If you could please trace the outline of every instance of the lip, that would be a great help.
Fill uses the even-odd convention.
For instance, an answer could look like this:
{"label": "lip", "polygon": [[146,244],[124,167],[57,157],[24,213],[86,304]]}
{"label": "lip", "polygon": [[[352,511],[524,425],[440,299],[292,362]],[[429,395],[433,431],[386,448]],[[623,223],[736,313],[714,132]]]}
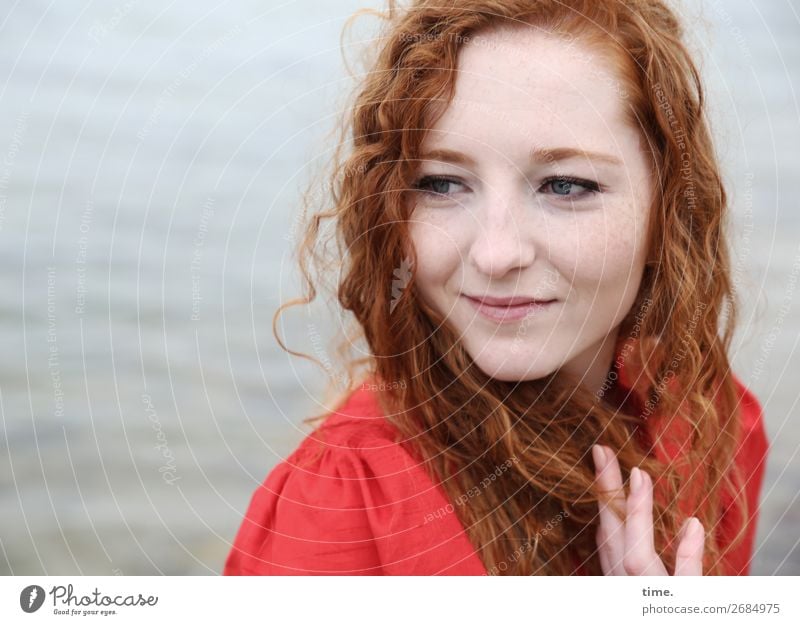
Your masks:
{"label": "lip", "polygon": [[463,294],[466,297],[475,301],[491,306],[514,306],[532,303],[544,303],[552,301],[555,301],[554,298],[546,299],[539,299],[531,297],[521,296],[506,298],[483,296],[471,296]]}
{"label": "lip", "polygon": [[514,322],[546,309],[558,301],[554,299],[548,300],[538,300],[527,297],[503,298],[493,298],[487,297],[475,298],[462,294],[465,299],[480,313],[487,318],[497,322]]}

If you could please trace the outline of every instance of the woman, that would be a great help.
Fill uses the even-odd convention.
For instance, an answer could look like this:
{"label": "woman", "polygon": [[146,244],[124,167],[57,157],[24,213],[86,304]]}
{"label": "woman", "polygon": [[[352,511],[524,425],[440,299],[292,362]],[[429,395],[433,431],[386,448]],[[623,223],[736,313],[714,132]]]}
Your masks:
{"label": "woman", "polygon": [[[673,11],[658,0],[465,0],[450,8],[435,0],[418,0],[405,10],[390,6],[377,60],[364,79],[351,114],[352,145],[335,155],[331,189],[334,207],[312,217],[300,252],[311,301],[316,295],[309,264],[336,271],[338,302],[355,317],[344,347],[363,336],[370,354],[347,365],[350,380],[363,376],[289,458],[277,465],[253,497],[225,566],[225,574],[748,574],[768,444],[758,401],[731,372],[727,349],[737,320],[725,228],[726,198],[705,119],[702,86]],[[325,219],[336,222],[337,255],[327,256],[316,247]]]}

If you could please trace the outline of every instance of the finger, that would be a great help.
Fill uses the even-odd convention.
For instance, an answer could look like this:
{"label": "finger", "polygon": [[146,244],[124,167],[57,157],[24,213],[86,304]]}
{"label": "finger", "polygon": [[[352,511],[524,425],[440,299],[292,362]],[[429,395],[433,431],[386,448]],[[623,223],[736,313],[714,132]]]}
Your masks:
{"label": "finger", "polygon": [[654,546],[652,481],[646,472],[634,467],[631,472],[631,492],[626,505],[624,566],[628,575],[668,575],[666,568],[656,552]]}
{"label": "finger", "polygon": [[[625,548],[624,522],[613,510],[608,502],[601,500],[598,504],[603,543],[598,545],[600,549],[605,551],[610,575],[626,575],[623,563]],[[616,457],[612,450],[606,446],[594,445],[593,450],[598,487],[603,493],[612,493],[612,499],[618,503],[620,510],[625,510],[625,498],[621,473]]]}
{"label": "finger", "polygon": [[608,549],[604,546],[606,541],[601,527],[597,529],[596,540],[598,547],[598,554],[603,575],[612,575],[612,569],[609,562]]}
{"label": "finger", "polygon": [[693,575],[698,576],[702,575],[702,565],[705,537],[704,528],[698,519],[693,517],[684,522],[680,532],[680,540],[676,554],[675,575]]}

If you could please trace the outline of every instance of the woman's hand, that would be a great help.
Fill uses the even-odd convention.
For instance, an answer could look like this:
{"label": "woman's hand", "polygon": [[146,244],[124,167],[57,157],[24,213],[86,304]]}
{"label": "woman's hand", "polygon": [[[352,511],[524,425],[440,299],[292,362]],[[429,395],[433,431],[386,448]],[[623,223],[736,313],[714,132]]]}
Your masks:
{"label": "woman's hand", "polygon": [[[592,451],[598,483],[601,490],[615,493],[614,498],[626,512],[624,521],[619,518],[607,503],[599,502],[600,524],[596,536],[603,575],[669,575],[668,571],[655,551],[653,527],[653,488],[650,476],[636,467],[632,469],[630,479],[630,495],[625,499],[620,468],[616,456],[610,448],[594,444]],[[702,524],[692,516],[681,527],[676,557],[675,575],[702,575],[702,562],[705,536]]]}

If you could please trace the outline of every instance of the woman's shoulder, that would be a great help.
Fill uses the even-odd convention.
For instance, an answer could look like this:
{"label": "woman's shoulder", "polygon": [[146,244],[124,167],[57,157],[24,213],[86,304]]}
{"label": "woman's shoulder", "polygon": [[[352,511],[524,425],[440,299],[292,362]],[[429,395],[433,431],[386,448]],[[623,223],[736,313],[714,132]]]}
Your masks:
{"label": "woman's shoulder", "polygon": [[769,447],[763,409],[758,399],[752,390],[745,385],[740,378],[733,374],[732,375],[739,403],[739,413],[741,421],[741,429],[740,448],[753,458],[761,460],[765,457]]}
{"label": "woman's shoulder", "polygon": [[740,471],[740,477],[744,482],[736,488],[742,488],[747,504],[747,515],[743,518],[741,510],[729,507],[733,500],[732,494],[726,491],[723,494],[723,513],[719,523],[718,532],[721,544],[727,546],[740,531],[744,529],[743,539],[738,547],[727,552],[725,558],[726,575],[749,575],[752,560],[755,550],[756,531],[760,515],[760,504],[765,475],[769,446],[762,407],[755,394],[733,373],[733,378],[738,400],[738,413],[741,423],[740,434],[735,461]]}
{"label": "woman's shoulder", "polygon": [[431,513],[448,507],[446,495],[400,441],[397,430],[386,419],[375,390],[367,385],[353,391],[286,459],[274,466],[263,483],[254,493],[225,565],[224,574],[377,574],[390,571],[394,574],[433,574],[455,562],[481,569],[455,515],[438,514],[435,520]]}
{"label": "woman's shoulder", "polygon": [[343,400],[325,416],[324,421],[301,442],[299,450],[313,447],[319,443],[356,449],[369,449],[373,444],[388,445],[399,442],[399,435],[396,429],[387,419],[379,398],[380,391],[367,380],[349,392]]}
{"label": "woman's shoulder", "polygon": [[326,415],[321,423],[305,436],[292,453],[274,468],[293,473],[296,477],[317,482],[327,478],[362,479],[366,485],[378,479],[385,480],[398,476],[399,471],[421,471],[422,467],[412,455],[408,447],[402,443],[402,437],[397,429],[387,418],[376,391],[369,384],[363,384],[352,391]]}

